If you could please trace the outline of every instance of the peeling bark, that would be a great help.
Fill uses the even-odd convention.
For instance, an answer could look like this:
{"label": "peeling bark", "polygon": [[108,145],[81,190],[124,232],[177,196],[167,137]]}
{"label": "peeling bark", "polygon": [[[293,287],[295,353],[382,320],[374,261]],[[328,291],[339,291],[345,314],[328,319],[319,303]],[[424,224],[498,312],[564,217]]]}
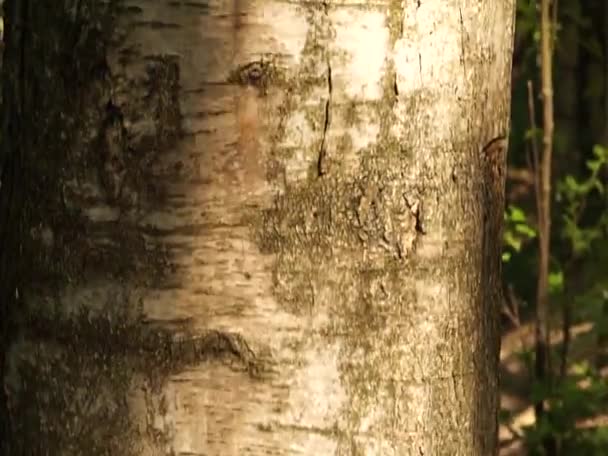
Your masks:
{"label": "peeling bark", "polygon": [[[23,67],[24,136],[15,136],[27,165],[18,184],[27,196],[22,244],[26,267],[20,276],[21,304],[6,382],[21,447],[40,454],[235,455],[277,454],[488,455],[496,448],[499,273],[501,216],[504,193],[504,148],[483,147],[508,131],[513,15],[513,1],[329,2],[80,1],[36,0],[24,19],[31,37],[23,43],[7,41],[7,56],[26,55]],[[22,82],[5,74],[9,89]],[[13,5],[26,5],[25,0],[6,0]]]}

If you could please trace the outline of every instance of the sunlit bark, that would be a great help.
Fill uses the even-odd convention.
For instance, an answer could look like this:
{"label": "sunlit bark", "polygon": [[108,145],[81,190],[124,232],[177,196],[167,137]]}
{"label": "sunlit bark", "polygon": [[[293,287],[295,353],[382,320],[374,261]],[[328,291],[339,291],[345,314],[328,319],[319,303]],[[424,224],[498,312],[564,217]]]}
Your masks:
{"label": "sunlit bark", "polygon": [[[504,140],[508,128],[513,12],[512,0],[388,2],[167,1],[79,2],[36,0],[23,15],[33,35],[19,44],[27,56],[19,65],[28,82],[23,144],[29,204],[24,254],[30,265],[22,279],[24,329],[13,349],[9,382],[19,436],[38,439],[53,454],[81,454],[85,447],[94,454],[260,455],[489,455],[495,450],[496,436],[498,335],[496,282],[500,251],[495,214],[502,211],[489,188],[503,190]],[[492,170],[486,164],[489,143],[502,145],[491,158]],[[30,370],[16,373],[27,357],[37,360]]]}

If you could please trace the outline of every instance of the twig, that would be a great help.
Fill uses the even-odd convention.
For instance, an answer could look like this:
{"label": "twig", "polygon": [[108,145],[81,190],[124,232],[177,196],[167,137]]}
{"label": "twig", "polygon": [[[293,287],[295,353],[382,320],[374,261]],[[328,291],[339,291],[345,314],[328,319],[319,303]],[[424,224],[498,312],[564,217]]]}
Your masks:
{"label": "twig", "polygon": [[[540,206],[539,177],[539,152],[536,137],[537,128],[536,123],[536,117],[533,84],[531,80],[527,80],[528,98],[528,107],[530,123],[532,133],[530,139],[532,155],[532,163],[530,163],[529,154],[528,155],[528,165],[532,171],[533,175],[534,192],[537,210]],[[539,232],[540,228],[541,219],[538,223]]]}
{"label": "twig", "polygon": [[[536,348],[535,371],[537,381],[544,382],[550,379],[551,368],[548,335],[549,320],[549,303],[548,286],[550,251],[551,211],[551,166],[553,143],[554,119],[552,73],[552,39],[551,0],[541,0],[541,88],[543,108],[543,151],[537,171],[539,183],[537,205],[539,232],[539,258],[537,292],[536,319]],[[543,442],[547,456],[554,454],[555,450],[555,439],[548,438]],[[544,405],[542,399],[535,404],[536,421],[540,422],[544,412]]]}
{"label": "twig", "polygon": [[505,316],[507,316],[515,328],[521,327],[521,322],[519,314],[519,301],[511,284],[508,287],[508,299],[503,301],[503,306],[502,311]]}
{"label": "twig", "polygon": [[561,382],[565,379],[567,373],[568,355],[570,346],[571,334],[570,330],[571,326],[571,307],[570,302],[571,300],[570,293],[568,293],[562,307],[562,328],[563,338],[560,356],[560,369],[559,373]]}

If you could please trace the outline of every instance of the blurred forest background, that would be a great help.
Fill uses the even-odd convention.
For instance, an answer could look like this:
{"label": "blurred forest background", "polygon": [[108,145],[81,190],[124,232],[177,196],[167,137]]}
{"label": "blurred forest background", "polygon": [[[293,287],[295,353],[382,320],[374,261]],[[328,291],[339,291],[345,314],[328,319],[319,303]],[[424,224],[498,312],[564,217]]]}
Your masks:
{"label": "blurred forest background", "polygon": [[[608,455],[608,196],[606,192],[608,175],[608,0],[561,0],[552,2],[543,19],[543,0],[518,0],[517,23],[512,79],[512,107],[503,262],[505,300],[503,308],[501,447],[501,455]],[[543,211],[543,172],[551,185],[547,198],[551,211]],[[543,55],[543,33],[548,33],[549,54]],[[543,67],[552,69],[548,73],[552,88],[543,77]],[[542,170],[546,166],[547,144],[551,150],[547,171]],[[544,252],[541,247],[544,235],[547,247]]]}
{"label": "blurred forest background", "polygon": [[[543,53],[543,23],[541,11],[544,0],[518,0],[516,32],[512,79],[512,108],[503,259],[505,301],[502,309],[503,339],[501,354],[502,408],[500,418],[501,455],[608,455],[608,196],[606,188],[608,181],[608,0],[555,0],[547,11],[550,60]],[[551,183],[547,196],[551,212],[543,210],[543,177]],[[548,75],[553,87],[543,82],[543,65],[552,69]],[[542,169],[548,162],[550,173]],[[547,245],[543,251],[543,236]]]}

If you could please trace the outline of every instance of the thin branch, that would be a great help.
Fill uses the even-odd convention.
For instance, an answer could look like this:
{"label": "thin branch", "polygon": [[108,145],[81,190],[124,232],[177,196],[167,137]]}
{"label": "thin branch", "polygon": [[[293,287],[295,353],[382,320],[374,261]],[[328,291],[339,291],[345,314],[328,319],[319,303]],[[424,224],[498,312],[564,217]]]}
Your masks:
{"label": "thin branch", "polygon": [[[532,134],[530,136],[530,142],[532,154],[532,164],[530,162],[528,153],[528,165],[531,169],[534,176],[533,180],[535,199],[537,212],[541,206],[540,201],[540,192],[539,190],[540,186],[539,179],[540,181],[539,164],[539,149],[536,137],[537,128],[536,121],[536,113],[535,109],[533,84],[531,80],[527,80],[528,98],[528,107],[531,130]],[[538,229],[541,229],[540,224],[542,221],[537,213],[538,225],[539,223]]]}
{"label": "thin branch", "polygon": [[562,307],[562,329],[563,339],[561,347],[560,360],[560,369],[559,373],[560,377],[560,381],[562,381],[566,378],[568,363],[568,359],[571,340],[571,331],[570,331],[572,323],[571,312],[571,303],[570,305],[571,297],[569,293],[568,293]]}
{"label": "thin branch", "polygon": [[[551,0],[541,0],[541,87],[543,110],[543,146],[542,155],[537,171],[539,183],[537,205],[539,232],[539,256],[536,313],[536,348],[535,371],[537,381],[544,382],[550,381],[551,369],[548,334],[549,330],[549,273],[551,218],[551,178],[554,120],[552,71],[552,62],[553,40],[551,12]],[[540,422],[545,411],[543,401],[539,401],[534,407],[537,422]],[[554,454],[555,442],[551,437],[544,441],[545,452],[548,456]]]}
{"label": "thin branch", "polygon": [[508,285],[507,294],[506,298],[503,303],[502,312],[511,322],[515,328],[521,327],[521,321],[519,313],[519,300],[515,294],[514,290],[512,285]]}

